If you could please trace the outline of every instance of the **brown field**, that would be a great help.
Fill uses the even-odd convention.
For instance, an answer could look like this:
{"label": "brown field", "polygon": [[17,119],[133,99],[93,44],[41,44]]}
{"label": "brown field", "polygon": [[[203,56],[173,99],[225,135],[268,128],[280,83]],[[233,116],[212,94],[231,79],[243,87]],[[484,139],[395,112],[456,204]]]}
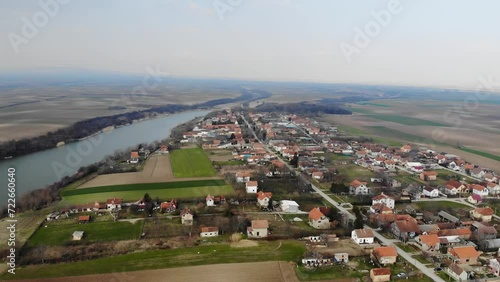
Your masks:
{"label": "brown field", "polygon": [[231,282],[235,281],[244,282],[252,282],[256,281],[263,282],[298,282],[293,266],[287,262],[276,261],[272,262],[239,263],[195,266],[154,270],[115,273],[107,274],[91,275],[42,279],[18,280],[25,282],[64,282],[68,281],[75,282],[102,281],[133,281],[137,280],[153,282],[161,282],[165,281],[172,282],[196,282],[200,281],[211,282]]}
{"label": "brown field", "polygon": [[[498,109],[498,105],[481,105],[481,110],[466,118],[462,118],[462,123],[459,127],[452,124],[448,127],[421,125],[408,125],[371,118],[362,113],[355,113],[351,116],[341,116],[325,115],[324,120],[335,124],[362,130],[368,136],[374,136],[422,145],[438,151],[443,151],[458,155],[471,162],[496,170],[500,170],[500,162],[481,156],[456,149],[457,143],[467,148],[479,150],[500,156],[500,147],[498,143],[500,136],[499,124],[498,119],[491,118]],[[393,107],[382,107],[370,105],[350,105],[354,108],[370,111],[375,114],[384,114],[397,115],[422,119],[447,124],[444,114],[450,106],[437,101],[435,106],[424,102],[402,100],[387,100],[385,101],[377,101],[376,103],[391,105]],[[374,128],[371,126],[381,126],[407,134],[418,136],[420,140],[414,140],[407,136],[389,136],[384,132]]]}
{"label": "brown field", "polygon": [[[234,98],[241,94],[237,88],[232,89],[213,87],[200,88],[192,86],[188,83],[178,83],[174,85],[162,85],[144,95],[135,95],[131,98],[130,94],[133,88],[141,85],[139,81],[139,85],[121,86],[51,86],[23,87],[8,89],[0,89],[0,106],[15,105],[10,107],[0,109],[0,142],[15,139],[40,135],[72,124],[85,119],[101,116],[106,116],[150,108],[173,103],[190,104],[198,103],[221,98]],[[125,106],[125,110],[108,110],[109,106]],[[13,105],[21,102],[32,102],[27,104]]]}
{"label": "brown field", "polygon": [[143,170],[139,172],[123,173],[100,175],[94,178],[80,186],[76,189],[105,186],[129,184],[152,183],[166,182],[183,181],[195,180],[212,179],[222,179],[218,176],[208,177],[184,178],[175,178],[172,171],[170,160],[170,156],[167,154],[162,155],[158,154],[155,154],[150,156],[145,165]]}
{"label": "brown field", "polygon": [[231,150],[217,149],[215,149],[211,150],[204,150],[211,161],[228,161],[233,159],[232,152]]}

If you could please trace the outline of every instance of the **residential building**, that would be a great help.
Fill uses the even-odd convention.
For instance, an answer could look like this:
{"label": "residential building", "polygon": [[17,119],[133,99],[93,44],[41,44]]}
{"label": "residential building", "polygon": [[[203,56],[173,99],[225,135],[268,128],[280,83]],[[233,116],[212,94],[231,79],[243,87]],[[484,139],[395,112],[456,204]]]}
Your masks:
{"label": "residential building", "polygon": [[160,210],[163,212],[172,212],[176,210],[177,206],[177,202],[174,200],[173,200],[169,202],[162,202],[160,205]]}
{"label": "residential building", "polygon": [[319,171],[314,172],[312,174],[312,178],[318,180],[322,180],[324,176],[323,172]]}
{"label": "residential building", "polygon": [[370,270],[370,278],[372,282],[383,282],[390,281],[391,271],[389,268],[374,268]]}
{"label": "residential building", "polygon": [[121,210],[121,207],[122,199],[116,198],[112,198],[114,199],[107,199],[106,203],[107,209],[111,211],[112,210]]}
{"label": "residential building", "polygon": [[329,229],[330,225],[329,218],[327,217],[320,211],[319,207],[315,208],[313,208],[309,213],[309,225],[316,229]]}
{"label": "residential building", "polygon": [[250,181],[251,173],[247,171],[236,172],[236,181],[239,183],[245,183],[249,181]]}
{"label": "residential building", "polygon": [[437,234],[440,238],[442,237],[455,236],[461,239],[465,240],[469,240],[472,234],[472,231],[468,228],[457,228],[455,229],[442,229],[437,232]]}
{"label": "residential building", "polygon": [[364,228],[362,229],[356,229],[352,231],[351,235],[351,239],[358,244],[373,244],[374,240],[374,235],[372,229],[368,228]]}
{"label": "residential building", "polygon": [[500,194],[500,185],[494,182],[489,182],[487,185],[488,193],[489,195],[494,196]]}
{"label": "residential building", "polygon": [[445,273],[447,274],[456,281],[463,282],[467,281],[469,276],[467,272],[457,264],[455,263],[453,263],[443,271],[447,272]]}
{"label": "residential building", "polygon": [[439,197],[439,190],[437,188],[433,187],[430,187],[428,186],[423,189],[423,195],[426,197],[432,198]]}
{"label": "residential building", "polygon": [[181,219],[181,224],[184,225],[190,226],[193,225],[193,213],[189,210],[191,209],[185,209],[180,212]]}
{"label": "residential building", "polygon": [[246,192],[249,193],[257,193],[258,185],[257,181],[247,181],[246,184]]}
{"label": "residential building", "polygon": [[479,253],[477,251],[473,246],[455,246],[457,247],[452,247],[448,248],[448,250],[447,254],[453,261],[454,262],[458,264],[477,264],[478,262]]}
{"label": "residential building", "polygon": [[419,234],[420,234],[420,229],[415,219],[412,218],[411,220],[405,219],[407,220],[398,220],[394,221],[391,225],[391,232],[398,238],[405,241],[413,238]]}
{"label": "residential building", "polygon": [[468,202],[474,204],[480,204],[482,201],[482,196],[481,196],[478,194],[471,194],[467,199]]}
{"label": "residential building", "polygon": [[470,217],[476,220],[484,222],[489,222],[493,219],[492,218],[494,211],[489,207],[486,207],[482,208],[476,208],[472,210],[469,211]]}
{"label": "residential building", "polygon": [[252,220],[251,222],[251,226],[247,228],[247,232],[248,238],[264,238],[268,236],[268,230],[269,224],[267,220]]}
{"label": "residential building", "polygon": [[350,185],[349,192],[350,194],[359,195],[367,195],[371,193],[371,192],[370,188],[366,186],[367,184],[367,182],[362,182],[357,180],[353,180]]}
{"label": "residential building", "polygon": [[267,208],[272,197],[272,192],[267,192],[259,191],[257,194],[257,205],[261,207],[265,207]]}
{"label": "residential building", "polygon": [[219,235],[219,228],[217,227],[203,227],[201,228],[200,237],[215,237]]}
{"label": "residential building", "polygon": [[420,179],[424,180],[425,181],[433,181],[437,180],[437,175],[439,174],[435,171],[424,171],[420,173]]}
{"label": "residential building", "polygon": [[371,259],[378,262],[380,265],[384,265],[393,264],[395,263],[398,255],[396,250],[394,247],[390,246],[384,246],[380,247],[377,247],[372,250],[371,255]]}
{"label": "residential building", "polygon": [[347,253],[334,253],[334,260],[339,263],[347,263],[349,260],[349,254]]}
{"label": "residential building", "polygon": [[435,252],[439,251],[440,247],[440,240],[437,234],[427,234],[423,235],[420,235],[415,238],[415,241],[424,252]]}
{"label": "residential building", "polygon": [[395,199],[387,195],[382,192],[381,194],[372,198],[372,205],[374,205],[378,203],[384,203],[388,208],[393,209],[394,209],[395,205]]}
{"label": "residential building", "polygon": [[487,188],[483,186],[478,184],[471,185],[472,193],[475,194],[479,195],[483,197],[488,196],[488,189],[485,189]]}
{"label": "residential building", "polygon": [[215,206],[214,199],[214,197],[210,195],[209,194],[206,198],[206,205],[210,207],[211,206]]}
{"label": "residential building", "polygon": [[490,272],[497,276],[500,276],[500,257],[496,257],[498,258],[493,258],[489,260],[489,266]]}

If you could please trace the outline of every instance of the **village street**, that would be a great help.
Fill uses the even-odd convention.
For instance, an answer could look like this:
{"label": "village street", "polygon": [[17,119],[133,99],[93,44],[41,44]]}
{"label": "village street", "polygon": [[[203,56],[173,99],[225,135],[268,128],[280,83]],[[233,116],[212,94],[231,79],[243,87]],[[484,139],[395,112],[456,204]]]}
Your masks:
{"label": "village street", "polygon": [[[387,239],[379,233],[373,229],[374,236],[381,242],[386,245],[391,245],[395,247],[399,255],[401,256],[418,269],[425,275],[432,279],[433,281],[444,282],[442,278],[435,274],[435,272],[416,260],[412,258],[410,254],[404,251],[400,248],[393,244],[396,240]],[[339,203],[335,201],[327,195],[320,189],[303,177],[302,177],[306,183],[310,184],[313,190],[327,201],[337,208],[341,213],[346,214],[354,221],[355,217],[350,211],[339,205]],[[268,153],[272,155],[277,157],[275,153],[263,142],[258,138],[255,132],[243,115],[241,116],[254,136],[256,140],[263,144]],[[290,171],[296,171],[293,167],[286,162],[284,162],[287,167]]]}

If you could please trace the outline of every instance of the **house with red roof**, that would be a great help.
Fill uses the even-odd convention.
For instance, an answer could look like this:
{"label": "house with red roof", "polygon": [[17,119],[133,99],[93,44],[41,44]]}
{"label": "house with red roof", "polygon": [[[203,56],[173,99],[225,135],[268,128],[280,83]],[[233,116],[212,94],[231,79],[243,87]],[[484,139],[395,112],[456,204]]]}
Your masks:
{"label": "house with red roof", "polygon": [[172,212],[176,210],[177,206],[177,202],[174,200],[173,200],[169,202],[162,202],[160,205],[160,210],[163,212]]}
{"label": "house with red roof", "polygon": [[90,221],[90,215],[85,215],[83,216],[79,216],[78,221],[81,225],[83,222],[83,224],[91,222]]}
{"label": "house with red roof", "polygon": [[492,217],[494,213],[493,209],[489,207],[485,207],[481,208],[476,208],[474,209],[469,211],[469,213],[470,217],[476,220],[484,222],[488,222],[492,220]]}
{"label": "house with red roof", "polygon": [[257,205],[261,207],[265,207],[267,208],[272,197],[272,192],[267,192],[259,191],[257,194]]}
{"label": "house with red roof", "polygon": [[393,209],[394,209],[395,205],[395,199],[387,195],[382,192],[381,194],[376,196],[372,198],[372,205],[379,204],[377,203],[381,203],[385,204],[388,208]]}
{"label": "house with red roof", "polygon": [[454,246],[456,247],[452,247],[448,248],[447,254],[452,261],[458,264],[477,264],[478,262],[479,252],[472,246]]}
{"label": "house with red roof", "polygon": [[474,204],[480,204],[482,201],[482,197],[480,195],[476,194],[471,194],[467,199],[468,202]]}
{"label": "house with red roof", "polygon": [[209,194],[208,196],[207,194],[206,201],[206,205],[209,206],[215,206],[214,199],[214,197]]}
{"label": "house with red roof", "polygon": [[268,220],[252,220],[251,222],[251,226],[247,228],[247,232],[248,238],[264,238],[268,236],[268,231],[269,225]]}
{"label": "house with red roof", "polygon": [[420,179],[424,180],[425,181],[433,181],[437,180],[438,173],[435,171],[422,171],[420,174]]}
{"label": "house with red roof", "polygon": [[311,210],[308,217],[309,219],[309,225],[316,229],[329,229],[330,227],[330,222],[328,217],[327,217],[321,212],[319,207],[316,207]]}
{"label": "house with red roof", "polygon": [[219,235],[219,228],[217,227],[203,227],[201,228],[200,237],[215,237]]}
{"label": "house with red roof", "polygon": [[372,282],[382,282],[391,281],[391,272],[390,268],[374,268],[370,270],[370,278]]}
{"label": "house with red roof", "polygon": [[485,189],[487,188],[483,186],[478,184],[471,185],[471,189],[473,194],[475,194],[479,195],[483,197],[488,196],[488,189]]}
{"label": "house with red roof", "polygon": [[377,261],[379,264],[383,265],[394,264],[396,261],[398,255],[396,250],[394,247],[390,246],[380,246],[382,247],[377,247],[373,249],[370,256],[373,261]]}
{"label": "house with red roof", "polygon": [[367,187],[367,182],[362,182],[358,180],[355,180],[350,183],[349,192],[350,194],[357,195],[367,195],[371,193],[371,191],[369,187]]}
{"label": "house with red roof", "polygon": [[111,199],[107,199],[106,204],[107,209],[110,210],[121,210],[121,207],[122,199],[117,198],[113,198]]}
{"label": "house with red roof", "polygon": [[434,234],[426,234],[420,235],[415,238],[415,241],[422,250],[422,251],[427,252],[435,252],[439,251],[441,246],[440,244],[440,240],[438,236],[439,235],[432,233]]}

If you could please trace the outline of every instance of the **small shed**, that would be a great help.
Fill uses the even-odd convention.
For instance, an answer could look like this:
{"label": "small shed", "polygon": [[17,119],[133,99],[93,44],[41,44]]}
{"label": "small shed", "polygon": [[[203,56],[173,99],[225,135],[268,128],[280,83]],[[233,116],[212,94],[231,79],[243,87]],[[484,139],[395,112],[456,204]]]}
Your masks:
{"label": "small shed", "polygon": [[84,232],[85,231],[74,231],[72,235],[73,236],[73,240],[81,240],[83,238]]}

